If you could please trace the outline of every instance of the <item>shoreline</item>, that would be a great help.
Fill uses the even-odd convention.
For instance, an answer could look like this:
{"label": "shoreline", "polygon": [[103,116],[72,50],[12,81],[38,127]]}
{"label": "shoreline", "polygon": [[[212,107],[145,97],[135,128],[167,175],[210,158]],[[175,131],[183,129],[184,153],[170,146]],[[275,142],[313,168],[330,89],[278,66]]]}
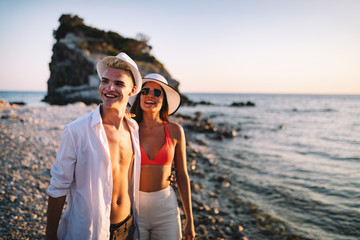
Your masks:
{"label": "shoreline", "polygon": [[[0,177],[2,183],[0,192],[1,220],[0,235],[5,239],[45,239],[47,196],[47,190],[50,178],[50,169],[55,160],[62,130],[64,125],[95,109],[97,105],[86,105],[82,103],[78,103],[61,106],[42,106],[32,107],[11,105],[0,101],[0,158],[2,166]],[[285,224],[279,224],[275,226],[269,217],[257,208],[238,196],[236,181],[232,179],[232,173],[223,168],[212,152],[206,146],[207,139],[190,127],[199,122],[199,118],[176,115],[171,117],[171,121],[177,122],[184,127],[187,140],[187,157],[188,169],[191,182],[193,211],[196,234],[198,239],[241,239],[246,240],[250,237],[265,239],[304,239],[298,236],[290,234]],[[181,218],[184,226],[185,218],[181,209]],[[180,208],[182,209],[178,193],[177,195]]]}

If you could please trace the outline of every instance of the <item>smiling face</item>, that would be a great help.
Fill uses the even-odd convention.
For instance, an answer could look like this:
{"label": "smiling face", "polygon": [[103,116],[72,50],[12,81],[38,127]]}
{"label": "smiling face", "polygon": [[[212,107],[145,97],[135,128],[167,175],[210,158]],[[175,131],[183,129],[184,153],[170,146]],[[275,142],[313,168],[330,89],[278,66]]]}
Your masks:
{"label": "smiling face", "polygon": [[[158,83],[152,82],[147,82],[143,85],[140,98],[140,105],[141,109],[145,112],[151,112],[155,113],[160,112],[163,102],[164,96],[163,91],[161,87]],[[160,96],[156,96],[158,91],[162,92]]]}
{"label": "smiling face", "polygon": [[123,104],[126,106],[129,97],[135,93],[136,87],[134,87],[131,75],[128,71],[108,67],[103,73],[100,85],[99,86],[99,94],[103,102],[103,107],[118,107]]}

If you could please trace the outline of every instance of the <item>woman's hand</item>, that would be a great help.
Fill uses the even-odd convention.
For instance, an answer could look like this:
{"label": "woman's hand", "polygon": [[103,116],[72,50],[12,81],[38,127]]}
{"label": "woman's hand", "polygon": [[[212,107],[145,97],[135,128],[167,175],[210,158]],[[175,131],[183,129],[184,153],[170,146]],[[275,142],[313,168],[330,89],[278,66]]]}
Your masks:
{"label": "woman's hand", "polygon": [[195,239],[195,231],[194,226],[192,221],[190,222],[186,221],[185,229],[184,230],[184,234],[185,240],[191,239],[191,240]]}

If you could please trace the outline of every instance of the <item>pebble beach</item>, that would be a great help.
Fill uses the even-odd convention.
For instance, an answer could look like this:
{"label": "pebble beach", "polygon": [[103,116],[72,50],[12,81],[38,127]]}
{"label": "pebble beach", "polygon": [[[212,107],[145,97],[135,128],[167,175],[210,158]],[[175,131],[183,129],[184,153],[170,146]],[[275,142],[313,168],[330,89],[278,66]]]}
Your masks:
{"label": "pebble beach", "polygon": [[[0,196],[0,239],[44,239],[46,226],[47,190],[49,183],[51,166],[55,162],[56,154],[60,141],[61,133],[64,125],[95,109],[97,105],[86,105],[82,103],[71,104],[64,106],[21,106],[0,101],[0,155],[1,167],[0,179],[1,183]],[[171,120],[179,123],[184,126],[187,139],[187,154],[188,168],[191,181],[193,210],[197,239],[249,239],[244,233],[244,221],[240,222],[239,215],[243,214],[245,207],[249,211],[256,211],[238,198],[232,190],[231,177],[208,152],[205,139],[197,139],[195,132],[186,127],[192,125],[193,119],[175,115]],[[185,222],[185,216],[181,210],[183,225]]]}

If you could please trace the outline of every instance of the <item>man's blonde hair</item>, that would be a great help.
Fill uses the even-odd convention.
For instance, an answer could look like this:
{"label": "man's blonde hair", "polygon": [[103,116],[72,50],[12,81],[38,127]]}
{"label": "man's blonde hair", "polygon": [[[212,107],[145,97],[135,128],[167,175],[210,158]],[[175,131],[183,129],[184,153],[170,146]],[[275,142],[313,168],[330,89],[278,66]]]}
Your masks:
{"label": "man's blonde hair", "polygon": [[134,86],[136,86],[135,81],[135,79],[132,73],[131,69],[126,62],[125,62],[120,59],[111,59],[105,63],[109,67],[126,71],[130,73],[133,83]]}

